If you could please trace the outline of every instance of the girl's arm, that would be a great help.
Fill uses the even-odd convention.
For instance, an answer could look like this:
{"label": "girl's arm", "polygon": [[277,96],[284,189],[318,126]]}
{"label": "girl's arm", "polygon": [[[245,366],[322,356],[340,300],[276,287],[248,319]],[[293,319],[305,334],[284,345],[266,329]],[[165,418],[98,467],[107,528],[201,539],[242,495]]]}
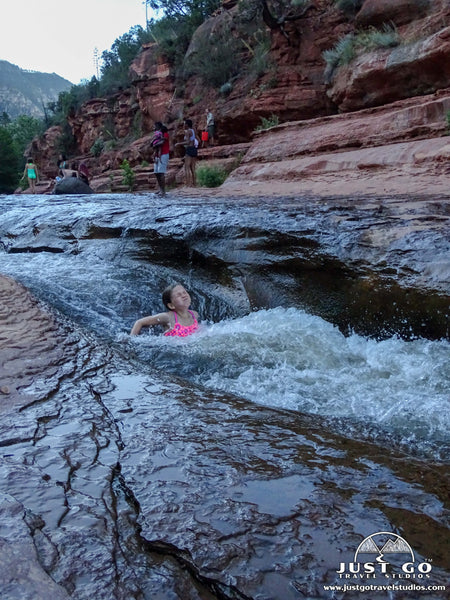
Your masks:
{"label": "girl's arm", "polygon": [[169,324],[169,317],[168,313],[161,313],[156,315],[144,317],[136,321],[129,335],[138,335],[143,327],[149,327],[159,325],[165,325]]}

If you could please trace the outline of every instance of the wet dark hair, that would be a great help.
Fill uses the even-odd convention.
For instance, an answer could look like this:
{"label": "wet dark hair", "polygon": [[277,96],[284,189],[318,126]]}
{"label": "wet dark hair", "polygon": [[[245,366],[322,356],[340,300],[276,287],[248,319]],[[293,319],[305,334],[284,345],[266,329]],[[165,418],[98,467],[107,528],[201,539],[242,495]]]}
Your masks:
{"label": "wet dark hair", "polygon": [[171,303],[171,298],[173,290],[173,289],[179,285],[183,285],[179,283],[174,283],[165,288],[165,289],[162,294],[162,299],[164,306],[170,310],[168,306],[169,303]]}
{"label": "wet dark hair", "polygon": [[162,131],[163,125],[161,122],[155,122],[154,126],[156,130]]}
{"label": "wet dark hair", "polygon": [[193,124],[192,120],[190,119],[185,119],[185,121],[184,121],[186,125],[190,128],[192,128]]}

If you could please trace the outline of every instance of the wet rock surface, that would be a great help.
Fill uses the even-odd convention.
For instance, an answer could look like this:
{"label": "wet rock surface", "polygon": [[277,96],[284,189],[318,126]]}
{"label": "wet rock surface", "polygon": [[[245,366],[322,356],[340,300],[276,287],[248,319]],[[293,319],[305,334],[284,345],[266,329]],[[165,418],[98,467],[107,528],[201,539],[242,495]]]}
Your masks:
{"label": "wet rock surface", "polygon": [[[96,244],[125,259],[147,262],[169,268],[175,263],[184,274],[196,270],[203,283],[221,290],[221,295],[233,297],[232,304],[245,308],[271,308],[275,306],[296,306],[313,308],[316,313],[347,331],[350,327],[362,333],[382,336],[394,333],[439,338],[448,336],[448,296],[450,288],[449,239],[449,202],[447,198],[425,196],[329,197],[302,196],[283,198],[224,198],[216,195],[191,197],[170,196],[161,200],[152,195],[101,195],[89,203],[63,200],[57,203],[44,199],[36,214],[32,216],[18,208],[5,213],[0,231],[1,242],[7,253],[48,253],[66,255],[97,253]],[[212,308],[211,319],[224,317]]]}
{"label": "wet rock surface", "polygon": [[0,549],[2,556],[0,571],[0,584],[4,598],[13,599],[19,598],[30,599],[34,598],[38,599],[50,597],[55,600],[66,600],[70,597],[64,588],[56,584],[50,576],[46,573],[45,568],[41,563],[27,521],[33,519],[32,515],[27,514],[25,507],[8,494],[0,493],[0,517],[2,524],[0,531]]}
{"label": "wet rock surface", "polygon": [[[431,561],[432,571],[425,582],[441,587],[448,581],[448,445],[443,409],[449,379],[448,342],[420,339],[409,343],[395,337],[382,342],[350,335],[349,341],[332,325],[299,310],[308,305],[346,329],[346,323],[382,338],[394,331],[412,339],[425,331],[429,338],[444,336],[448,322],[448,218],[446,201],[436,198],[285,198],[155,197],[148,195],[92,195],[87,198],[23,197],[2,198],[0,235],[3,269],[28,285],[45,305],[9,278],[0,278],[0,443],[1,543],[23,558],[0,563],[0,580],[8,586],[9,600],[54,598],[97,599],[249,599],[286,600],[336,597],[323,585],[343,583],[337,572],[341,562],[350,563],[361,540],[377,531],[399,532],[415,550],[416,565]],[[168,346],[157,334],[131,341],[126,334],[135,318],[158,308],[160,290],[172,279],[188,281],[204,321],[214,321],[193,344]],[[263,399],[283,377],[290,393],[298,378],[305,378],[296,409],[264,404]],[[259,363],[275,377],[263,380],[250,402],[244,392],[257,383]],[[417,600],[417,591],[397,590],[395,600]],[[238,369],[247,363],[249,377],[238,389],[231,384],[246,374]],[[213,381],[222,372],[230,378],[220,388]],[[328,412],[316,411],[332,394]],[[314,404],[321,380],[326,391]],[[372,591],[371,598],[381,600],[386,592]],[[435,599],[445,599],[445,591],[434,590]],[[364,583],[387,583],[379,576]],[[273,403],[284,394],[275,387]],[[250,310],[278,306],[271,312]],[[396,389],[409,384],[406,395]],[[340,592],[345,600],[354,593]]]}
{"label": "wet rock surface", "polygon": [[[50,379],[52,370],[56,372],[59,366],[63,365],[66,360],[65,351],[61,345],[63,341],[63,334],[58,328],[51,314],[43,310],[25,288],[9,278],[2,277],[0,289],[0,317],[1,321],[0,340],[1,385],[0,392],[0,414],[4,417],[9,413],[16,414],[21,408],[38,400],[40,395],[32,393],[25,394],[19,390],[16,378],[17,372],[21,371],[20,388],[28,387],[43,370]],[[9,435],[14,436],[14,428],[9,430]],[[27,362],[22,364],[26,354]]]}
{"label": "wet rock surface", "polygon": [[[3,413],[1,438],[2,524],[0,538],[4,545],[11,537],[15,560],[1,561],[0,577],[9,593],[7,600],[53,598],[141,598],[224,599],[265,598],[270,599],[327,598],[323,585],[339,581],[336,571],[343,560],[351,561],[360,540],[374,531],[400,531],[415,548],[418,560],[433,560],[432,584],[441,585],[447,581],[446,468],[337,435],[315,417],[258,407],[228,394],[220,394],[138,369],[123,356],[120,347],[107,349],[79,329],[55,322],[55,326],[69,334],[59,347],[65,354],[64,366],[52,358],[35,372],[32,386],[40,401],[19,403],[24,409]],[[40,339],[40,322],[49,322],[46,310],[29,321],[29,339]],[[29,380],[19,370],[14,386],[25,394],[30,390]],[[17,286],[14,306],[18,323],[24,315],[16,298],[24,289]],[[10,427],[20,427],[21,433],[13,441],[8,434]],[[1,296],[2,310],[8,310],[9,296]],[[416,593],[402,592],[397,598],[417,598]],[[16,359],[26,363],[27,349]],[[385,593],[373,593],[372,598],[385,598]]]}

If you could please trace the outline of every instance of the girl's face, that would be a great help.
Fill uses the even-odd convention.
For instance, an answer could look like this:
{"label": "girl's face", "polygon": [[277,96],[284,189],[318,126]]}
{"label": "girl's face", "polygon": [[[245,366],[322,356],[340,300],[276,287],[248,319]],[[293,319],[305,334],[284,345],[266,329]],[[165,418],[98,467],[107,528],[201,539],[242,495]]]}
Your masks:
{"label": "girl's face", "polygon": [[182,285],[178,285],[173,288],[171,295],[171,304],[175,310],[180,309],[188,309],[191,303],[191,299],[189,294]]}

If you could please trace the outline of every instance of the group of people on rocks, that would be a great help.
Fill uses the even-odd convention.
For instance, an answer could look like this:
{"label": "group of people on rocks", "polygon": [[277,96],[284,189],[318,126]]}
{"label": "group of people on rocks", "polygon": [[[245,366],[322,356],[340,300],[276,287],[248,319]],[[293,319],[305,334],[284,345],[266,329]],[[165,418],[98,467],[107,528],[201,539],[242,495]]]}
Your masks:
{"label": "group of people on rocks", "polygon": [[[45,191],[47,191],[52,188],[55,183],[57,183],[66,177],[77,177],[89,185],[89,170],[86,163],[82,160],[79,164],[73,163],[69,167],[65,155],[61,154],[57,162],[58,174],[53,182],[52,180]],[[31,156],[27,161],[24,171],[22,179],[27,178],[29,188],[32,194],[36,194],[36,186],[39,182],[39,174],[37,166]]]}
{"label": "group of people on rocks", "polygon": [[[201,133],[200,139],[198,138],[191,119],[184,119],[184,135],[183,140],[175,144],[174,147],[184,147],[184,164],[186,185],[196,187],[196,165],[198,154],[198,148],[215,145],[216,135],[216,128],[213,112],[206,108],[205,126]],[[162,122],[156,122],[154,126],[155,131],[151,143],[151,148],[153,152],[154,171],[159,189],[157,193],[163,197],[166,193],[166,175],[169,163],[170,143],[168,129]],[[60,154],[57,164],[58,173],[54,181],[49,184],[49,188],[58,183],[64,178],[71,177],[77,177],[89,185],[89,171],[86,163],[82,160],[78,165],[74,162],[69,164],[64,154]],[[36,193],[36,185],[39,181],[38,169],[33,159],[29,157],[24,172],[24,178],[27,177],[31,193]]]}
{"label": "group of people on rocks", "polygon": [[89,176],[90,178],[89,170],[85,161],[81,161],[77,166],[77,162],[72,162],[70,166],[68,165],[67,160],[64,154],[60,154],[57,164],[58,170],[58,174],[56,178],[56,182],[59,182],[62,178],[69,177],[77,177],[89,185]]}
{"label": "group of people on rocks", "polygon": [[[179,146],[183,146],[185,151],[184,162],[186,185],[196,186],[196,165],[198,154],[198,146],[204,147],[208,145],[214,145],[216,134],[214,117],[210,109],[206,109],[206,125],[201,135],[201,140],[199,140],[196,133],[191,119],[184,119],[184,125],[185,127],[183,140],[175,144],[175,147]],[[167,172],[169,161],[170,146],[168,130],[161,122],[155,122],[155,132],[151,141],[151,147],[154,153],[154,171],[157,181],[159,189],[157,193],[164,196],[166,192],[166,187],[165,176]]]}

